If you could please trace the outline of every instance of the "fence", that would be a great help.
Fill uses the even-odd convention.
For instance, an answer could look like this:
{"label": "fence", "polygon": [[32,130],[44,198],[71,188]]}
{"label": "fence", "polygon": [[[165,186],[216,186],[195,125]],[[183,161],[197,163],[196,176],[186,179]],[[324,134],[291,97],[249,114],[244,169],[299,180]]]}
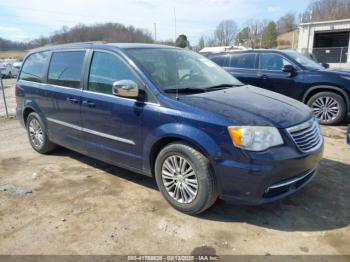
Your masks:
{"label": "fence", "polygon": [[313,48],[313,55],[317,61],[317,62],[324,63],[330,63],[330,64],[334,63],[341,64],[350,63],[348,56],[348,47],[328,47],[330,48],[325,47],[327,48]]}
{"label": "fence", "polygon": [[16,79],[2,79],[0,76],[0,118],[5,118],[14,117],[16,114],[16,108],[15,91],[15,87]]}

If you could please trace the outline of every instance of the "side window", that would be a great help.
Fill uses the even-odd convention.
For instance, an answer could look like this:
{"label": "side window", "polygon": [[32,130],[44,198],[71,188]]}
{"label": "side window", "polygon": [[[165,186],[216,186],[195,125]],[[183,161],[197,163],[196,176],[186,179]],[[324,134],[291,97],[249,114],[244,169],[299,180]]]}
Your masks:
{"label": "side window", "polygon": [[291,63],[289,62],[280,55],[276,54],[261,54],[260,57],[260,69],[264,70],[268,70],[281,71],[284,65],[290,65]]}
{"label": "side window", "polygon": [[30,81],[35,82],[41,82],[44,77],[46,66],[47,60],[48,62],[49,52],[41,52],[39,53],[35,53],[29,56],[25,61],[21,71],[19,79],[22,80]]}
{"label": "side window", "polygon": [[132,80],[136,81],[135,77],[126,64],[120,59],[114,55],[108,53],[95,51],[92,60],[90,68],[88,84],[88,90],[96,92],[108,94],[112,94],[112,86],[113,82],[121,80]]}
{"label": "side window", "polygon": [[230,63],[230,67],[236,68],[251,69],[255,69],[256,67],[256,54],[252,54],[248,53],[250,54],[235,54],[231,55]]}
{"label": "side window", "polygon": [[80,82],[83,63],[84,58],[85,54],[85,51],[65,51],[61,52],[53,52],[49,68],[48,77],[48,83],[62,86],[76,88],[80,88]]}
{"label": "side window", "polygon": [[220,66],[224,67],[228,66],[227,65],[228,56],[226,55],[223,55],[219,56],[215,56],[210,58],[211,60]]}

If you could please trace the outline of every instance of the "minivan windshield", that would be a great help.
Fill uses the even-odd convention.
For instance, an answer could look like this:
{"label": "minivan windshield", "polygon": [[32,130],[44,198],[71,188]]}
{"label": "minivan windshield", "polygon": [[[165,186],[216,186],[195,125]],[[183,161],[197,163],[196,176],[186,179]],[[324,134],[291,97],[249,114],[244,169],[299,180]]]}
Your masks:
{"label": "minivan windshield", "polygon": [[208,59],[192,51],[172,48],[133,48],[125,50],[134,61],[157,85],[163,92],[173,93],[176,92],[203,92],[242,85],[244,85],[216,64]]}
{"label": "minivan windshield", "polygon": [[307,69],[312,70],[324,69],[323,67],[311,59],[295,51],[291,50],[284,50],[286,51],[282,51],[296,61]]}

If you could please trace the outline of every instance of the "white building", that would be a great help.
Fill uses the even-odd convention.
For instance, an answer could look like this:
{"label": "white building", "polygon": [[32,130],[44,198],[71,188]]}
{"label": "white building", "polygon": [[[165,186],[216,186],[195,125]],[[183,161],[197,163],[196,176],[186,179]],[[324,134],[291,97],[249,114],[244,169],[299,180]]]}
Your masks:
{"label": "white building", "polygon": [[350,68],[350,53],[348,56],[348,52],[350,48],[350,19],[345,19],[343,20],[325,21],[321,22],[301,23],[299,26],[299,32],[298,51],[305,54],[312,54],[315,59],[319,62],[329,63],[331,67]]}

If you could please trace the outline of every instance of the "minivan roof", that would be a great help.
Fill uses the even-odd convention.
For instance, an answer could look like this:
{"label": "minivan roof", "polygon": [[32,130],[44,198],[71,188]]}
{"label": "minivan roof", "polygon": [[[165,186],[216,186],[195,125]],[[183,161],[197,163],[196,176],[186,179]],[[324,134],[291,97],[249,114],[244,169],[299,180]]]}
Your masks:
{"label": "minivan roof", "polygon": [[276,49],[251,49],[249,50],[238,50],[233,52],[229,52],[213,53],[209,53],[208,55],[212,56],[225,55],[229,55],[245,53],[283,53],[287,51],[294,51],[296,50],[288,49],[284,49],[280,50]]}
{"label": "minivan roof", "polygon": [[170,46],[157,44],[135,43],[117,43],[97,42],[82,42],[78,43],[71,43],[58,45],[46,46],[34,49],[29,52],[32,53],[45,51],[48,51],[64,49],[79,49],[98,48],[106,48],[106,49],[115,47],[116,48],[122,49],[139,48],[178,48],[176,47]]}

